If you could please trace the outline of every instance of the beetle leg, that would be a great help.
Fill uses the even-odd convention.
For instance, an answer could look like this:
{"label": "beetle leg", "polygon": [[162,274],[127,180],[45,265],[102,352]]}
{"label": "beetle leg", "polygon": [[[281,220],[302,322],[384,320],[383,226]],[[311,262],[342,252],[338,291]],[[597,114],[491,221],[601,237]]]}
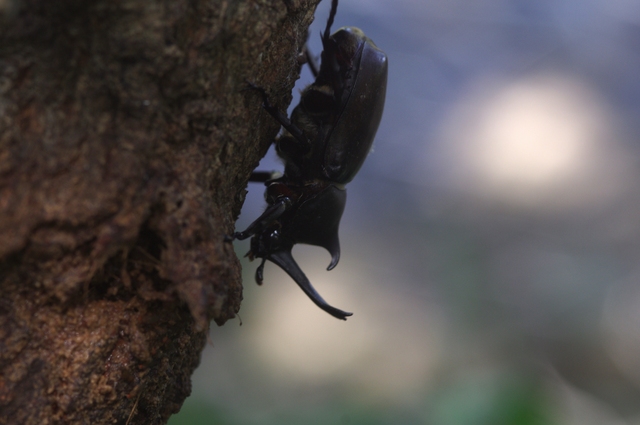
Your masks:
{"label": "beetle leg", "polygon": [[302,271],[293,258],[290,250],[274,252],[268,256],[268,259],[281,268],[294,280],[308,297],[320,308],[334,317],[343,320],[352,315],[353,313],[343,311],[328,304],[315,290],[306,276]]}
{"label": "beetle leg", "polygon": [[251,175],[249,179],[249,181],[254,182],[266,182],[270,180],[273,180],[281,176],[281,173],[275,171],[271,172],[265,171],[254,171]]}
{"label": "beetle leg", "polygon": [[335,16],[337,11],[338,1],[339,0],[332,0],[332,6],[331,4],[330,14],[328,19],[323,37],[323,42],[329,39],[330,35],[330,29],[334,21]]}
{"label": "beetle leg", "polygon": [[249,89],[256,90],[262,95],[263,101],[263,108],[290,133],[293,137],[299,141],[305,146],[310,148],[311,144],[310,142],[303,133],[296,125],[292,124],[288,117],[280,111],[273,105],[272,105],[264,88],[255,85],[249,82],[247,82]]}
{"label": "beetle leg", "polygon": [[267,258],[263,258],[260,264],[256,270],[255,277],[256,282],[258,285],[262,285],[263,281],[263,274],[264,266]]}
{"label": "beetle leg", "polygon": [[247,229],[241,232],[236,232],[232,235],[230,240],[236,239],[243,240],[263,231],[283,214],[288,209],[292,206],[292,202],[290,198],[286,197],[282,197],[275,203],[271,205],[252,223],[247,228]]}

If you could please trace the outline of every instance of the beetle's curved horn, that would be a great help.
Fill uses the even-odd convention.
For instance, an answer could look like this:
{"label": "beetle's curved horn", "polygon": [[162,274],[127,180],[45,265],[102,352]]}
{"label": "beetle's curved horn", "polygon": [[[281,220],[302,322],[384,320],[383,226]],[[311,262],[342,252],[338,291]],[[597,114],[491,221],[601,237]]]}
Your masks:
{"label": "beetle's curved horn", "polygon": [[317,306],[334,317],[343,320],[352,315],[353,313],[343,311],[329,305],[315,290],[306,276],[299,267],[293,258],[290,250],[277,252],[269,255],[268,259],[281,268],[290,276]]}
{"label": "beetle's curved horn", "polygon": [[327,269],[328,270],[332,270],[338,264],[340,257],[340,247],[338,235],[337,230],[333,237],[329,239],[321,246],[327,250],[331,255],[331,262]]}

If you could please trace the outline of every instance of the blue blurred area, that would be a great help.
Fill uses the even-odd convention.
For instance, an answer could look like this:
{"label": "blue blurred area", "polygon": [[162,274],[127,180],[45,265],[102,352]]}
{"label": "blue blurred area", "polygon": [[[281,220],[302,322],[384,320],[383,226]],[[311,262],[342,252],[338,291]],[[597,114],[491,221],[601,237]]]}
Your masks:
{"label": "blue blurred area", "polygon": [[[245,292],[240,321],[210,330],[211,342],[194,377],[194,395],[170,424],[198,423],[186,416],[209,408],[210,423],[273,424],[640,424],[640,227],[640,171],[638,167],[640,126],[640,2],[629,0],[481,0],[477,2],[408,0],[384,1],[342,0],[334,27],[358,26],[389,55],[390,75],[385,112],[372,153],[349,189],[347,208],[341,225],[342,259],[335,271],[325,271],[330,256],[321,249],[296,247],[294,254],[320,293],[333,305],[355,313],[347,322],[339,322],[317,309],[285,274],[268,264],[262,288],[252,283],[256,263],[244,263]],[[238,228],[244,228],[263,209],[262,186],[252,185]],[[329,1],[320,4],[311,32],[311,50],[320,53],[319,33],[327,20]],[[282,169],[271,152],[261,169]],[[247,242],[235,244],[240,256],[249,249]],[[300,88],[312,80],[308,72],[299,81]]]}

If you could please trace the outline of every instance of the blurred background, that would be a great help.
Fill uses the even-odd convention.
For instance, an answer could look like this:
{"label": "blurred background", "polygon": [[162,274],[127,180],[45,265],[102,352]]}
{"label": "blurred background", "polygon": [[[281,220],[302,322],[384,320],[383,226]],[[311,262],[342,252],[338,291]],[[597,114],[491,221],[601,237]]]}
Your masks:
{"label": "blurred background", "polygon": [[[320,248],[297,246],[293,253],[315,287],[331,305],[355,313],[347,322],[338,321],[314,306],[291,279],[269,262],[260,288],[252,280],[258,262],[244,262],[244,300],[239,319],[211,329],[210,343],[193,378],[193,394],[169,424],[335,424],[534,425],[640,424],[640,3],[636,0],[341,0],[334,28],[357,25],[388,54],[390,67],[386,106],[372,154],[348,189],[348,200],[340,231],[342,258],[336,270],[326,272],[330,254]],[[252,183],[238,228],[243,230],[264,209],[263,185]],[[320,34],[328,17],[330,1],[321,2],[311,29],[310,48],[320,54]],[[271,151],[259,169],[283,169]],[[240,258],[250,249],[248,241],[234,243]],[[313,80],[306,68],[296,91]]]}

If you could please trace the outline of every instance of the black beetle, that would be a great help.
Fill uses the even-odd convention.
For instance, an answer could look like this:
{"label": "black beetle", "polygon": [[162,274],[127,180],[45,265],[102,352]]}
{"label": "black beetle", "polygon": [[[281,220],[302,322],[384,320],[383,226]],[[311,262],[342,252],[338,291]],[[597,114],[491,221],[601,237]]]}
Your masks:
{"label": "black beetle", "polygon": [[268,260],[276,264],[289,274],[316,305],[336,318],[344,320],[352,314],[330,306],[315,290],[292,256],[292,247],[298,243],[325,247],[332,257],[328,270],[333,269],[339,261],[340,253],[338,230],[346,199],[345,184],[352,180],[362,165],[370,150],[382,115],[385,99],[388,68],[386,55],[356,27],[343,27],[330,36],[330,29],[336,13],[338,0],[333,0],[330,15],[324,32],[321,36],[323,47],[320,70],[311,65],[317,80],[303,90],[299,104],[294,108],[290,119],[271,104],[264,89],[250,84],[250,88],[262,93],[263,107],[287,130],[276,141],[277,153],[285,162],[285,172],[280,178],[269,172],[254,172],[249,181],[264,182],[267,187],[265,195],[268,207],[245,231],[235,233],[227,240],[252,238],[249,258],[263,258],[256,271],[256,282],[262,284],[264,263]]}

